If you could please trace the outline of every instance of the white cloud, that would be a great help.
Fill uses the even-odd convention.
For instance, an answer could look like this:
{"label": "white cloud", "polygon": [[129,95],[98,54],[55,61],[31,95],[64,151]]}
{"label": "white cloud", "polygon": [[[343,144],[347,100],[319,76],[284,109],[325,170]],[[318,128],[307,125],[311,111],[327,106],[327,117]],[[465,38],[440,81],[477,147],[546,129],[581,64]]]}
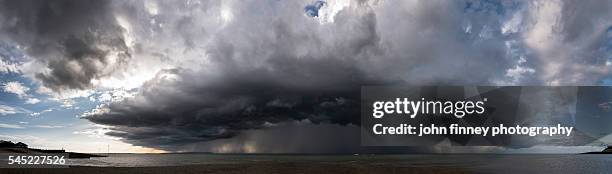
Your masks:
{"label": "white cloud", "polygon": [[[115,102],[120,101],[126,98],[133,97],[137,94],[136,93],[135,91],[130,91],[122,89],[114,89],[116,90],[106,91],[102,92],[97,98],[97,101],[105,103],[111,102]],[[94,96],[90,97],[90,100],[95,101],[95,98],[91,98]]]}
{"label": "white cloud", "polygon": [[96,125],[92,128],[90,128],[79,131],[74,131],[73,134],[80,135],[85,135],[92,138],[104,138],[108,139],[119,140],[120,138],[109,136],[105,134],[111,131],[108,127],[99,125]]}
{"label": "white cloud", "polygon": [[73,99],[77,98],[88,97],[95,93],[95,90],[91,90],[91,89],[84,90],[68,89],[60,92],[56,92],[46,87],[42,86],[41,85],[38,89],[37,87],[36,93],[41,94],[52,96],[48,99],[52,100],[57,101]]}
{"label": "white cloud", "polygon": [[69,108],[73,106],[75,102],[73,101],[75,100],[69,99],[63,99],[65,100],[61,100],[61,107],[65,108]]}
{"label": "white cloud", "polygon": [[544,84],[551,85],[592,85],[602,78],[610,74],[612,69],[601,60],[606,54],[598,51],[601,44],[606,30],[612,23],[609,19],[612,13],[609,9],[612,7],[612,3],[608,1],[604,2],[596,1],[568,1],[544,0],[529,3],[525,24],[525,31],[521,34],[526,47],[533,51],[536,56],[534,57],[538,63],[536,68],[538,77]]}
{"label": "white cloud", "polygon": [[110,110],[106,105],[102,104],[100,105],[99,105],[95,108],[90,111],[86,112],[85,112],[79,117],[86,117],[96,115],[102,114],[110,112]]}
{"label": "white cloud", "polygon": [[44,113],[53,111],[53,109],[51,108],[47,109],[46,109],[40,112],[34,112],[30,113],[30,116],[38,116]]}
{"label": "white cloud", "polygon": [[506,35],[509,34],[515,33],[520,31],[521,29],[523,17],[523,13],[521,12],[516,12],[518,13],[514,13],[512,17],[504,23],[501,29],[501,33]]}
{"label": "white cloud", "polygon": [[1,105],[0,103],[0,115],[9,115],[23,113],[31,113],[30,111],[22,108],[9,106],[7,105]]}
{"label": "white cloud", "polygon": [[112,100],[112,98],[111,94],[107,93],[103,93],[105,94],[101,94],[98,98],[98,101],[103,102],[107,102]]}
{"label": "white cloud", "polygon": [[146,1],[144,2],[145,8],[150,15],[155,15],[159,14],[159,9],[158,4],[154,1]]}
{"label": "white cloud", "polygon": [[350,7],[351,1],[352,0],[333,0],[329,1],[325,1],[325,3],[324,3],[317,12],[318,16],[314,18],[318,19],[320,23],[333,23],[336,15],[342,10],[345,8]]}
{"label": "white cloud", "polygon": [[65,126],[55,125],[35,125],[30,127],[41,128],[46,128],[50,129],[57,128],[62,128]]}
{"label": "white cloud", "polygon": [[14,108],[9,106],[4,105],[0,105],[0,114],[5,115],[15,114],[19,112]]}
{"label": "white cloud", "polygon": [[19,125],[12,124],[8,124],[0,123],[0,128],[13,129],[20,129],[25,128]]}
{"label": "white cloud", "polygon": [[510,78],[512,83],[512,84],[516,84],[520,82],[520,80],[524,78],[526,75],[530,75],[535,73],[536,71],[535,69],[527,67],[523,64],[525,64],[527,60],[523,57],[521,56],[514,67],[506,70],[506,72],[505,76]]}
{"label": "white cloud", "polygon": [[522,65],[516,65],[515,67],[507,70],[506,72],[506,76],[511,78],[516,82],[520,80],[523,76],[525,74],[531,74],[535,73],[535,70],[531,68],[520,66]]}
{"label": "white cloud", "polygon": [[20,82],[16,81],[11,81],[13,82],[8,82],[4,84],[3,88],[4,92],[16,94],[20,99],[24,99],[26,100],[25,103],[28,104],[35,104],[40,102],[40,99],[35,98],[31,96],[27,93],[30,89],[29,87],[25,86]]}
{"label": "white cloud", "polygon": [[28,96],[27,93],[30,89],[22,84],[21,82],[15,81],[11,81],[13,82],[9,82],[5,83],[3,87],[5,93],[6,92],[15,94],[19,96],[19,98],[23,98]]}
{"label": "white cloud", "polygon": [[28,104],[35,104],[40,102],[40,100],[36,98],[28,98],[25,103]]}
{"label": "white cloud", "polygon": [[1,56],[0,59],[0,73],[21,73],[19,66],[20,65],[9,63],[10,62],[5,62]]}

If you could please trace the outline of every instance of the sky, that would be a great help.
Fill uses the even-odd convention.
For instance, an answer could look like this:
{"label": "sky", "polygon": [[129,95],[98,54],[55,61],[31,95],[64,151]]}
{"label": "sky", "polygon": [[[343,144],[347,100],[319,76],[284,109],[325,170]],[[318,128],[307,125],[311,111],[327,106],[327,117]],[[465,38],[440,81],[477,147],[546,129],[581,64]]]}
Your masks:
{"label": "sky", "polygon": [[[323,1],[301,0],[284,1],[272,0],[185,0],[175,1],[153,0],[18,0],[0,0],[0,139],[27,142],[31,147],[56,148],[85,152],[162,152],[185,152],[189,151],[298,153],[359,152],[363,150],[359,145],[359,90],[362,85],[536,85],[541,86],[612,85],[612,1],[600,0],[421,0],[392,1],[378,0],[331,0]],[[455,148],[459,151],[496,151],[523,152],[531,149],[504,149],[497,146],[477,149]],[[421,149],[409,147],[406,151],[441,152],[439,146]],[[550,152],[541,147],[533,147],[532,152]],[[555,152],[568,152],[570,147],[557,147]]]}

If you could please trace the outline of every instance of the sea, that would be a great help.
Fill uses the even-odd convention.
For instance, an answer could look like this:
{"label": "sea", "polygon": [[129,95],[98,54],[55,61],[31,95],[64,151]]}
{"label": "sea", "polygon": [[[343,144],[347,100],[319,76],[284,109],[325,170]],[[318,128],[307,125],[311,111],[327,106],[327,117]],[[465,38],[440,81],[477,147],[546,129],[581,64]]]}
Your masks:
{"label": "sea", "polygon": [[299,162],[308,163],[312,162],[327,163],[364,163],[376,165],[386,165],[410,167],[445,167],[460,168],[483,173],[527,173],[612,173],[612,155],[604,154],[413,154],[391,155],[358,155],[354,154],[340,155],[307,155],[257,154],[221,154],[199,153],[178,153],[174,154],[104,154],[109,156],[86,159],[71,159],[67,160],[67,165],[80,166],[121,167],[179,166],[186,165],[215,164],[236,164],[254,162]]}

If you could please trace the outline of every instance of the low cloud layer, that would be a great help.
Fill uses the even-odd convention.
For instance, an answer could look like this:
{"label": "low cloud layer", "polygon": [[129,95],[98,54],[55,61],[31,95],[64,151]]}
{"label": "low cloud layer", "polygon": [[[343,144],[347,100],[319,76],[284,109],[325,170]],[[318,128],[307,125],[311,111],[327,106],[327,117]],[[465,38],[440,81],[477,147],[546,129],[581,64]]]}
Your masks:
{"label": "low cloud layer", "polygon": [[[9,24],[0,27],[1,37],[9,38],[25,48],[28,54],[45,67],[45,71],[35,72],[34,78],[44,86],[55,91],[96,89],[110,83],[119,84],[142,81],[135,96],[103,105],[83,115],[86,120],[111,127],[109,134],[135,145],[180,151],[182,147],[200,150],[212,150],[208,145],[197,149],[198,144],[213,141],[243,142],[245,132],[258,135],[257,130],[277,130],[279,125],[295,122],[330,125],[330,129],[346,132],[359,123],[359,90],[362,85],[389,85],[398,84],[423,85],[594,85],[609,77],[612,55],[610,47],[611,3],[595,1],[376,1],[355,0],[351,1],[265,1],[245,0],[241,1],[43,1],[3,2],[0,22]],[[294,135],[287,134],[270,141],[281,144]],[[300,152],[298,147],[284,152]]]}

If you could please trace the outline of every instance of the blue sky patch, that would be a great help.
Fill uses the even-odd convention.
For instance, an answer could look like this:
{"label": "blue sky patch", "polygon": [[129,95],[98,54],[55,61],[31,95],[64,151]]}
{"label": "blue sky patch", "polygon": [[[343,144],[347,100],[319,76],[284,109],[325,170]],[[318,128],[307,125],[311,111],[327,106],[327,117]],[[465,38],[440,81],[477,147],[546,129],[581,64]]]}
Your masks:
{"label": "blue sky patch", "polygon": [[304,8],[306,15],[308,15],[310,17],[318,17],[319,15],[319,10],[327,3],[324,1],[317,1],[310,5],[308,5]]}

